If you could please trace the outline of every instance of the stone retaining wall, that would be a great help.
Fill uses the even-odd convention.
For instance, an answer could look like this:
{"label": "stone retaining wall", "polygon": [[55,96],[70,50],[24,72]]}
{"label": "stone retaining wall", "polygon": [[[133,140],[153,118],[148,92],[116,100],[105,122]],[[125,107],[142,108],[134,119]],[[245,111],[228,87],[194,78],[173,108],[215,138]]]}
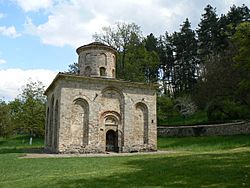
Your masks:
{"label": "stone retaining wall", "polygon": [[207,136],[226,135],[233,135],[246,134],[250,134],[250,122],[238,122],[236,123],[219,124],[209,125],[202,125],[188,126],[184,126],[166,127],[160,126],[157,128],[157,132],[158,136],[167,137],[175,136],[176,137],[198,136]]}

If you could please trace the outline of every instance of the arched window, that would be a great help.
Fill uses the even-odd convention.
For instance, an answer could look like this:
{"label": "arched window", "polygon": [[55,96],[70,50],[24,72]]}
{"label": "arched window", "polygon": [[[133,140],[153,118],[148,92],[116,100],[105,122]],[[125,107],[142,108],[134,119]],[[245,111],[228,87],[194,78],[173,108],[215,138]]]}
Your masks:
{"label": "arched window", "polygon": [[116,70],[112,69],[112,77],[115,78],[115,71]]}
{"label": "arched window", "polygon": [[106,76],[106,69],[104,67],[100,67],[100,76]]}

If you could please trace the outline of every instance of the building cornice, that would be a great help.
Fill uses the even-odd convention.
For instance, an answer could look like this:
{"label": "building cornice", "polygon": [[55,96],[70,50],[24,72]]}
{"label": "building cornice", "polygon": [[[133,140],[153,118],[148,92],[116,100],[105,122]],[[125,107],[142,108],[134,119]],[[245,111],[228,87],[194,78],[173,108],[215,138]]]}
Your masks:
{"label": "building cornice", "polygon": [[98,83],[103,82],[101,83],[112,85],[117,84],[122,85],[127,87],[136,88],[143,88],[153,90],[155,90],[160,86],[156,83],[148,83],[136,82],[121,80],[114,79],[112,78],[94,77],[88,77],[80,75],[64,73],[59,72],[56,76],[52,82],[48,87],[44,93],[45,95],[49,94],[47,93],[54,88],[56,84],[59,80],[72,81],[82,81],[90,83]]}

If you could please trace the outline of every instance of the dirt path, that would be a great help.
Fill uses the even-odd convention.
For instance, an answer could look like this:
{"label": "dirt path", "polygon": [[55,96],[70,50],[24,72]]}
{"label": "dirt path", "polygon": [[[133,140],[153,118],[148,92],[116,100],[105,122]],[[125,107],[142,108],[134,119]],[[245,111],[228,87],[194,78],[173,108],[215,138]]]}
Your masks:
{"label": "dirt path", "polygon": [[32,153],[24,154],[26,155],[19,157],[22,158],[61,158],[78,157],[106,157],[123,156],[127,156],[144,155],[148,155],[163,154],[176,153],[173,151],[157,151],[155,152],[146,152],[128,153],[118,153],[110,152],[98,154],[55,154],[37,153]]}

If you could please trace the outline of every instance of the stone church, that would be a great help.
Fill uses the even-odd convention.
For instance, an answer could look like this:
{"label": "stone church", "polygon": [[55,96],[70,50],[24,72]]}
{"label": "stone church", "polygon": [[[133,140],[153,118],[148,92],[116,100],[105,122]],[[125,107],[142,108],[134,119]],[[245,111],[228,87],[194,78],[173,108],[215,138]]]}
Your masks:
{"label": "stone church", "polygon": [[113,48],[101,43],[95,42],[79,47],[76,51],[78,55],[79,70],[79,74],[58,73],[44,94],[47,96],[46,115],[45,143],[47,152],[60,153],[99,153],[110,152],[128,152],[155,151],[157,148],[157,128],[156,105],[156,84],[149,84],[125,81],[116,79],[116,55],[117,51]]}

